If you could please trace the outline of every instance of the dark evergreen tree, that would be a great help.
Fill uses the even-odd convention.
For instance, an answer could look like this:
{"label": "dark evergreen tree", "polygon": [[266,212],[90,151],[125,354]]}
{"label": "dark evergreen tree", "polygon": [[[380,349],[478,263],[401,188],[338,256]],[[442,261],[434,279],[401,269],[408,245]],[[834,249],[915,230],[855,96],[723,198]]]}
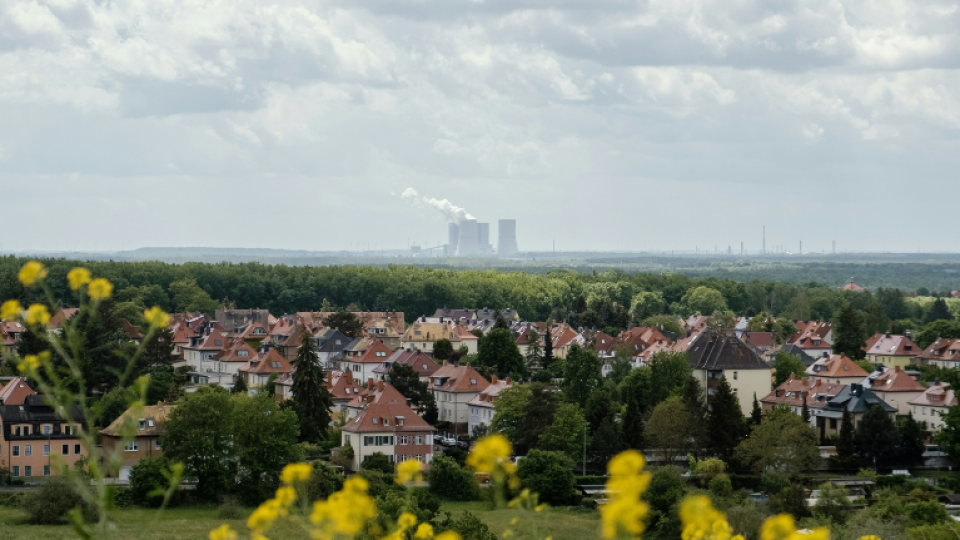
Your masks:
{"label": "dark evergreen tree", "polygon": [[447,339],[441,339],[434,342],[433,353],[433,358],[438,361],[447,360],[454,351],[453,346],[451,341]]}
{"label": "dark evergreen tree", "polygon": [[358,338],[363,336],[363,322],[358,319],[354,313],[342,310],[330,314],[324,320],[324,326],[336,329],[346,336],[352,338]]}
{"label": "dark evergreen tree", "polygon": [[511,376],[515,378],[526,376],[526,364],[513,336],[509,330],[501,328],[494,328],[479,340],[477,360],[478,365],[493,368],[499,377]]}
{"label": "dark evergreen tree", "polygon": [[642,368],[633,371],[626,377],[621,385],[621,396],[626,405],[622,419],[622,440],[626,447],[636,449],[643,449],[644,445],[643,436],[645,425],[644,419],[648,410],[647,403],[649,393],[650,373],[648,368]]}
{"label": "dark evergreen tree", "polygon": [[423,411],[422,417],[425,421],[431,425],[436,425],[439,417],[439,413],[437,405],[432,395],[430,399],[425,405]]}
{"label": "dark evergreen tree", "polygon": [[693,440],[693,451],[696,456],[701,456],[703,451],[709,446],[709,440],[707,432],[707,417],[708,413],[705,396],[701,384],[694,376],[688,377],[681,390],[681,398],[690,416],[690,433]]}
{"label": "dark evergreen tree", "polygon": [[495,320],[493,328],[498,329],[504,329],[509,330],[510,326],[504,317],[501,310],[497,310],[495,317]]}
{"label": "dark evergreen tree", "polygon": [[845,409],[842,416],[838,442],[836,447],[837,455],[836,459],[837,463],[841,468],[850,469],[856,469],[859,465],[859,455],[857,454],[856,435],[852,415],[849,411]]}
{"label": "dark evergreen tree", "polygon": [[926,315],[925,320],[927,324],[940,320],[945,320],[950,321],[955,319],[950,312],[944,299],[942,298],[937,298]]}
{"label": "dark evergreen tree", "polygon": [[593,434],[605,420],[615,418],[619,408],[612,398],[608,389],[603,387],[598,387],[589,396],[584,412],[585,419],[588,422],[590,433]]}
{"label": "dark evergreen tree", "polygon": [[750,425],[755,426],[760,424],[763,416],[761,407],[758,401],[756,393],[754,393],[753,402],[750,418]]}
{"label": "dark evergreen tree", "polygon": [[834,335],[833,352],[837,354],[844,354],[854,360],[861,360],[865,358],[866,335],[863,315],[848,301],[838,311],[834,319],[833,331]]}
{"label": "dark evergreen tree", "polygon": [[330,422],[330,411],[333,405],[332,396],[326,386],[325,375],[316,352],[315,343],[311,334],[303,329],[302,342],[296,357],[292,388],[294,407],[300,422],[300,440],[308,442],[318,442],[323,439]]}
{"label": "dark evergreen tree", "polygon": [[880,405],[874,405],[864,414],[858,424],[855,437],[857,450],[864,461],[864,464],[876,468],[886,466],[894,459],[900,442],[900,438],[897,427],[889,413]]}
{"label": "dark evergreen tree", "polygon": [[712,450],[723,460],[729,462],[733,456],[734,450],[743,438],[744,418],[739,401],[725,377],[722,377],[710,402],[710,411],[708,415],[708,437]]}
{"label": "dark evergreen tree", "polygon": [[162,366],[169,365],[172,359],[174,346],[173,341],[173,333],[167,328],[163,328],[155,331],[153,335],[144,343],[143,354],[145,360],[149,365],[158,366]]}
{"label": "dark evergreen tree", "polygon": [[562,386],[564,399],[578,404],[584,409],[591,392],[602,384],[602,364],[594,351],[582,348],[573,344],[563,362],[563,382]]}
{"label": "dark evergreen tree", "polygon": [[548,323],[544,337],[543,356],[542,361],[544,370],[546,369],[554,362],[552,336],[550,326]]}
{"label": "dark evergreen tree", "polygon": [[811,417],[806,398],[802,404],[801,415],[804,422],[809,425]]}
{"label": "dark evergreen tree", "polygon": [[602,421],[599,426],[595,427],[591,424],[590,428],[594,434],[590,437],[588,450],[590,462],[598,469],[602,470],[606,469],[607,462],[622,450],[623,444],[620,435],[620,430],[617,425],[615,417],[609,416]]}
{"label": "dark evergreen tree", "polygon": [[553,422],[559,405],[557,395],[553,392],[546,390],[545,384],[533,382],[529,386],[530,394],[522,416],[517,427],[515,437],[515,447],[518,455],[522,455],[536,447],[542,435]]}
{"label": "dark evergreen tree", "polygon": [[235,377],[234,385],[231,390],[231,394],[248,394],[248,387],[245,379],[242,375],[238,373]]}
{"label": "dark evergreen tree", "polygon": [[898,452],[897,451],[899,463],[907,467],[913,467],[923,463],[923,454],[925,450],[925,435],[919,423],[914,420],[912,414],[908,414],[900,426],[900,442]]}

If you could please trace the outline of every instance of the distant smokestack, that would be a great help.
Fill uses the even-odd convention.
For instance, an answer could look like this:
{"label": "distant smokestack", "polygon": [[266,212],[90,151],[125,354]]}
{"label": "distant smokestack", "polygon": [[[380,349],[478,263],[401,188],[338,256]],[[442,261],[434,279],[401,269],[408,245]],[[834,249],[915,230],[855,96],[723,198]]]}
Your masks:
{"label": "distant smokestack", "polygon": [[519,253],[516,236],[516,219],[500,219],[498,222],[498,239],[497,254],[501,256],[510,256]]}
{"label": "distant smokestack", "polygon": [[448,235],[447,254],[451,256],[455,254],[457,250],[459,235],[459,226],[455,223],[448,223]]}
{"label": "distant smokestack", "polygon": [[472,256],[477,254],[479,250],[478,245],[478,228],[476,219],[465,219],[459,223],[459,235],[457,249],[457,256]]}

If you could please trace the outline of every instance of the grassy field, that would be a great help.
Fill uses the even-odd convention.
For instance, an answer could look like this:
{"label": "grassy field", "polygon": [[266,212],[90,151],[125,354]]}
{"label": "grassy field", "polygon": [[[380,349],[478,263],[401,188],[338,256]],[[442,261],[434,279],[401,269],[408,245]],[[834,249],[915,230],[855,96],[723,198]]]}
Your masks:
{"label": "grassy field", "polygon": [[[554,540],[578,540],[597,537],[599,524],[597,512],[582,510],[552,509],[540,514],[526,514],[520,524],[511,527],[510,520],[519,514],[514,510],[490,510],[486,503],[447,503],[441,508],[441,512],[448,511],[456,516],[459,512],[470,511],[484,521],[498,537],[507,529],[513,529],[515,540],[541,540],[550,535]],[[245,520],[218,520],[216,508],[177,508],[165,511],[155,522],[156,512],[136,509],[121,510],[117,515],[117,529],[114,538],[152,540],[168,539],[185,540],[207,540],[209,531],[226,522],[237,531],[246,531]],[[70,526],[36,526],[24,524],[24,515],[19,509],[0,507],[0,540],[75,540],[77,537]],[[269,534],[270,539],[304,538],[291,528],[280,527]]]}

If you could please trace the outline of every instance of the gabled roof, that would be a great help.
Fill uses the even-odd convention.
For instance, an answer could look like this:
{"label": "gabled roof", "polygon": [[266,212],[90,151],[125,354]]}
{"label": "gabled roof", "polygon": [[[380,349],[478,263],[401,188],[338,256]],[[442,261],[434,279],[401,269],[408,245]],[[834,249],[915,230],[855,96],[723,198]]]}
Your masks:
{"label": "gabled roof", "polygon": [[468,405],[478,406],[492,408],[501,391],[508,388],[512,387],[512,383],[509,377],[499,381],[495,376],[489,386],[468,402]]}
{"label": "gabled roof", "polygon": [[940,382],[928,388],[918,397],[908,402],[909,404],[914,405],[937,407],[950,407],[958,405],[958,400],[953,389],[950,389],[948,383]]}
{"label": "gabled roof", "polygon": [[27,397],[36,394],[26,381],[27,380],[20,377],[13,377],[0,391],[0,405],[19,405],[23,404]]}
{"label": "gabled roof", "polygon": [[921,384],[906,372],[901,370],[899,366],[896,366],[892,369],[888,369],[883,373],[872,380],[870,384],[870,388],[875,391],[884,392],[910,392],[923,391],[927,388]]}
{"label": "gabled roof", "polygon": [[450,364],[445,364],[438,369],[434,374],[430,376],[430,383],[429,388],[433,390],[457,393],[475,393],[482,392],[490,383],[484,378],[473,368],[469,366],[458,366]]}
{"label": "gabled roof", "polygon": [[402,338],[403,342],[435,342],[441,339],[446,339],[454,343],[459,343],[461,340],[460,335],[455,331],[453,323],[437,323],[421,322],[418,320],[407,329]]}
{"label": "gabled roof", "polygon": [[930,345],[917,357],[928,360],[942,360],[947,361],[960,362],[960,340],[948,338],[939,338]]}
{"label": "gabled roof", "polygon": [[375,372],[382,369],[383,374],[389,372],[389,366],[395,363],[409,365],[417,372],[420,377],[427,377],[435,373],[440,368],[431,356],[417,349],[398,349],[384,362],[383,366],[376,368]]}
{"label": "gabled roof", "polygon": [[62,308],[55,312],[48,323],[48,328],[55,329],[63,328],[67,321],[68,321],[80,311],[79,308]]}
{"label": "gabled roof", "polygon": [[742,337],[744,341],[748,342],[763,350],[767,350],[773,347],[775,340],[775,335],[771,332],[744,332]]}
{"label": "gabled roof", "polygon": [[238,371],[261,374],[284,373],[292,371],[292,366],[275,348],[268,348],[266,355],[262,352],[253,359],[249,361],[247,365],[240,367]]}
{"label": "gabled roof", "polygon": [[820,380],[808,379],[796,379],[792,373],[789,379],[783,383],[766,396],[760,399],[760,402],[776,404],[785,404],[791,406],[802,406],[805,400],[809,408],[824,408],[831,397],[839,394],[846,385],[826,383]]}
{"label": "gabled roof", "polygon": [[358,363],[382,363],[388,359],[392,354],[391,349],[386,346],[382,341],[374,340],[371,344],[361,355],[349,359],[349,362]]}
{"label": "gabled roof", "polygon": [[871,345],[866,354],[893,356],[907,356],[914,357],[922,351],[907,337],[902,335],[884,334]]}
{"label": "gabled roof", "polygon": [[[110,437],[120,437],[124,426],[124,422],[132,422],[136,427],[135,436],[161,436],[164,432],[164,424],[169,414],[176,408],[176,404],[159,403],[153,406],[144,406],[138,415],[134,408],[129,408],[106,428],[99,431],[102,435]],[[144,428],[140,429],[142,419]]]}
{"label": "gabled roof", "polygon": [[370,404],[393,402],[402,403],[406,404],[406,397],[401,394],[397,389],[390,384],[383,381],[375,381],[369,380],[367,386],[360,388],[359,394],[354,393],[353,397],[345,406],[356,409],[365,407]]}
{"label": "gabled roof", "polygon": [[139,341],[143,339],[143,335],[139,327],[131,324],[127,319],[123,318],[119,318],[123,331],[127,334],[128,338],[134,341]]}
{"label": "gabled roof", "polygon": [[816,361],[815,357],[809,354],[803,349],[792,343],[788,343],[781,348],[781,351],[798,357],[802,364],[808,367]]}
{"label": "gabled roof", "polygon": [[[59,414],[47,403],[42,395],[36,394],[26,395],[22,403],[18,405],[6,405],[0,406],[0,419],[2,423],[59,422],[64,422],[64,417]],[[81,409],[77,406],[72,411],[72,420],[81,424],[85,424]]]}
{"label": "gabled roof", "polygon": [[[821,348],[831,345],[826,338],[831,333],[832,327],[831,322],[811,321],[794,321],[794,324],[797,328],[797,332],[788,339],[786,343],[796,344],[805,348]],[[815,341],[820,341],[820,344],[814,344]],[[798,344],[799,343],[802,339],[802,343]]]}
{"label": "gabled roof", "polygon": [[405,401],[388,400],[379,402],[370,404],[352,420],[342,427],[341,431],[356,433],[373,432],[433,432],[437,431],[406,405]]}
{"label": "gabled roof", "polygon": [[806,373],[811,376],[817,377],[850,378],[861,380],[869,375],[866,371],[845,355],[841,354],[839,355],[825,356],[820,358],[807,368]]}
{"label": "gabled roof", "polygon": [[749,346],[734,335],[727,335],[710,328],[709,327],[696,336],[687,349],[688,361],[693,369],[710,370],[743,369],[758,369],[771,370],[770,365],[765,361]]}
{"label": "gabled roof", "polygon": [[838,288],[841,290],[846,291],[863,292],[867,289],[858,285],[851,280],[850,282]]}
{"label": "gabled roof", "polygon": [[846,410],[854,414],[867,412],[872,406],[881,406],[886,412],[892,413],[898,412],[896,408],[888,404],[870,390],[859,384],[846,385],[839,393],[828,401],[826,409],[836,411],[841,411]]}
{"label": "gabled roof", "polygon": [[550,329],[553,346],[555,348],[559,348],[571,345],[575,343],[583,343],[583,338],[580,333],[575,330],[569,325],[565,323],[558,324],[554,324]]}
{"label": "gabled roof", "polygon": [[[222,349],[212,356],[213,359],[221,362],[239,362],[246,363],[258,357],[258,351],[249,346],[246,341],[240,338],[221,338]],[[214,339],[212,343],[216,344],[218,340]]]}
{"label": "gabled roof", "polygon": [[353,378],[352,372],[348,371],[343,372],[339,371],[327,371],[327,388],[331,393],[335,400],[346,401],[350,401],[355,396],[361,393],[364,388],[363,384]]}

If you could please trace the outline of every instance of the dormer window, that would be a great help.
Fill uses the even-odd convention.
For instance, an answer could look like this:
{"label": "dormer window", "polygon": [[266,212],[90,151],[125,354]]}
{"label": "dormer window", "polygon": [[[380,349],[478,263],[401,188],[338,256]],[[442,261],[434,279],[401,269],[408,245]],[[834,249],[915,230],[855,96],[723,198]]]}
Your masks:
{"label": "dormer window", "polygon": [[138,429],[140,430],[144,430],[146,427],[146,422],[144,419],[140,419],[138,423]]}
{"label": "dormer window", "polygon": [[374,425],[378,425],[378,418],[374,418],[373,417],[372,422]]}
{"label": "dormer window", "polygon": [[155,423],[153,419],[148,419],[147,423],[148,425],[148,427],[154,427],[155,425]]}
{"label": "dormer window", "polygon": [[385,426],[389,426],[389,419],[385,418],[384,417],[383,424]]}
{"label": "dormer window", "polygon": [[470,384],[472,385],[476,385],[477,383],[476,379],[475,378],[471,378],[470,380]]}

